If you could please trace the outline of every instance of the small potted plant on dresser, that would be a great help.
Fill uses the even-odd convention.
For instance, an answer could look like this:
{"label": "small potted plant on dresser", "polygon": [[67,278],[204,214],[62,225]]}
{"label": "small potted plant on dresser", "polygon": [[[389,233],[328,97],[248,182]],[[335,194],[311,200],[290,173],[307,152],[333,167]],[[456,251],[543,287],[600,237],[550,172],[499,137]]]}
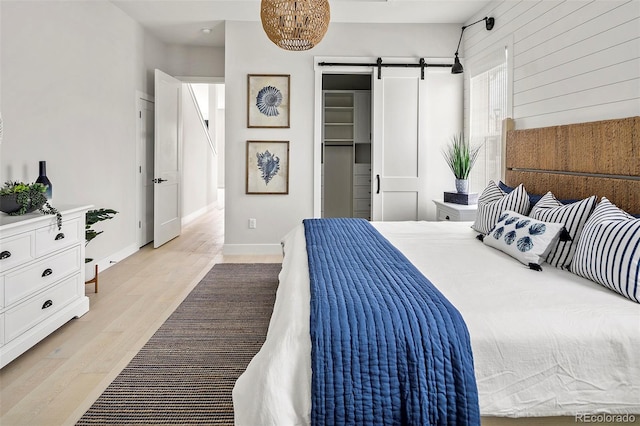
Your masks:
{"label": "small potted plant on dresser", "polygon": [[[105,231],[97,231],[92,227],[97,223],[106,220],[112,219],[118,212],[112,209],[99,208],[87,211],[86,215],[85,236],[85,246],[100,234]],[[95,293],[98,293],[98,265],[94,263],[92,258],[85,258],[85,284],[94,283]]]}
{"label": "small potted plant on dresser", "polygon": [[62,225],[62,218],[60,213],[57,209],[50,205],[45,195],[47,187],[40,183],[27,183],[16,181],[6,181],[0,191],[0,211],[12,216],[23,215],[37,210],[44,214],[56,215],[57,225],[59,230]]}

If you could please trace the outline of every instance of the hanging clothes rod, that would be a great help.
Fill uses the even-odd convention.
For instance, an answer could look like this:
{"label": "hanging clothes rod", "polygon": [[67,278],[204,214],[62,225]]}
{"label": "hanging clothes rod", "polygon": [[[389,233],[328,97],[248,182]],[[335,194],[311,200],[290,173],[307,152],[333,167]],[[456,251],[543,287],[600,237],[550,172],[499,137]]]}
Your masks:
{"label": "hanging clothes rod", "polygon": [[382,67],[416,68],[421,68],[421,80],[424,80],[424,69],[427,67],[452,67],[454,64],[427,64],[424,59],[425,58],[420,58],[419,63],[383,63],[382,58],[378,57],[376,63],[348,63],[326,62],[319,62],[318,65],[323,66],[354,66],[377,67],[378,71],[377,78],[381,80],[381,71]]}

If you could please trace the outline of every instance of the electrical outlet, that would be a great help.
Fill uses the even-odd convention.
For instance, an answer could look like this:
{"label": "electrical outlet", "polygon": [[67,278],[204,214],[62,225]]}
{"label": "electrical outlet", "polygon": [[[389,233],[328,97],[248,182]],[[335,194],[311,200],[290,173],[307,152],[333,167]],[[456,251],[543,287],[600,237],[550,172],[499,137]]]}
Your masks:
{"label": "electrical outlet", "polygon": [[255,218],[249,218],[249,229],[256,229],[257,225],[256,220]]}

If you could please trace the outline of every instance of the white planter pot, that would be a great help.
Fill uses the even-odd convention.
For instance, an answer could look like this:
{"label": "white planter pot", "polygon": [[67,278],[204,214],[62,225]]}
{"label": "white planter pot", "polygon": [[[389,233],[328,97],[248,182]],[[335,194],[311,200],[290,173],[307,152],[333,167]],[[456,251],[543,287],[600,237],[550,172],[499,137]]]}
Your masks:
{"label": "white planter pot", "polygon": [[85,282],[91,280],[95,277],[96,273],[95,262],[88,262],[90,263],[85,263]]}
{"label": "white planter pot", "polygon": [[456,191],[459,193],[466,194],[468,193],[469,185],[469,181],[466,179],[455,179]]}

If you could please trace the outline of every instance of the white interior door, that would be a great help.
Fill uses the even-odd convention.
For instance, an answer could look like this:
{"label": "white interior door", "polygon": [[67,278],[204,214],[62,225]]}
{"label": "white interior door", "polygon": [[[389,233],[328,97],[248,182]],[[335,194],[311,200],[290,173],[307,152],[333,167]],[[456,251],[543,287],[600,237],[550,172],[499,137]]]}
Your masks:
{"label": "white interior door", "polygon": [[181,187],[180,183],[181,175],[181,157],[180,153],[181,137],[181,122],[180,118],[181,104],[181,82],[168,74],[156,69],[155,74],[155,128],[154,163],[154,249],[180,235],[181,229]]}
{"label": "white interior door", "polygon": [[425,96],[425,81],[420,79],[420,69],[414,68],[403,69],[397,68],[387,68],[383,70],[381,80],[374,76],[372,87],[374,118],[372,148],[373,159],[372,166],[373,187],[372,202],[372,220],[377,221],[421,220],[426,202],[423,192],[426,187],[426,176],[424,156],[426,141],[421,114],[424,110]]}
{"label": "white interior door", "polygon": [[423,80],[419,68],[384,68],[381,79],[373,77],[372,194],[372,219],[380,221],[435,220],[435,209],[432,199],[442,199],[443,192],[453,188],[453,180],[441,152],[453,134],[462,131],[462,80],[459,75],[452,75],[449,68],[427,68]]}
{"label": "white interior door", "polygon": [[139,188],[138,225],[138,246],[141,247],[147,244],[153,240],[153,215],[154,211],[153,200],[154,185],[153,181],[154,177],[154,103],[149,99],[140,97],[138,100],[138,111],[137,140],[138,152],[137,156],[138,160],[138,184]]}

